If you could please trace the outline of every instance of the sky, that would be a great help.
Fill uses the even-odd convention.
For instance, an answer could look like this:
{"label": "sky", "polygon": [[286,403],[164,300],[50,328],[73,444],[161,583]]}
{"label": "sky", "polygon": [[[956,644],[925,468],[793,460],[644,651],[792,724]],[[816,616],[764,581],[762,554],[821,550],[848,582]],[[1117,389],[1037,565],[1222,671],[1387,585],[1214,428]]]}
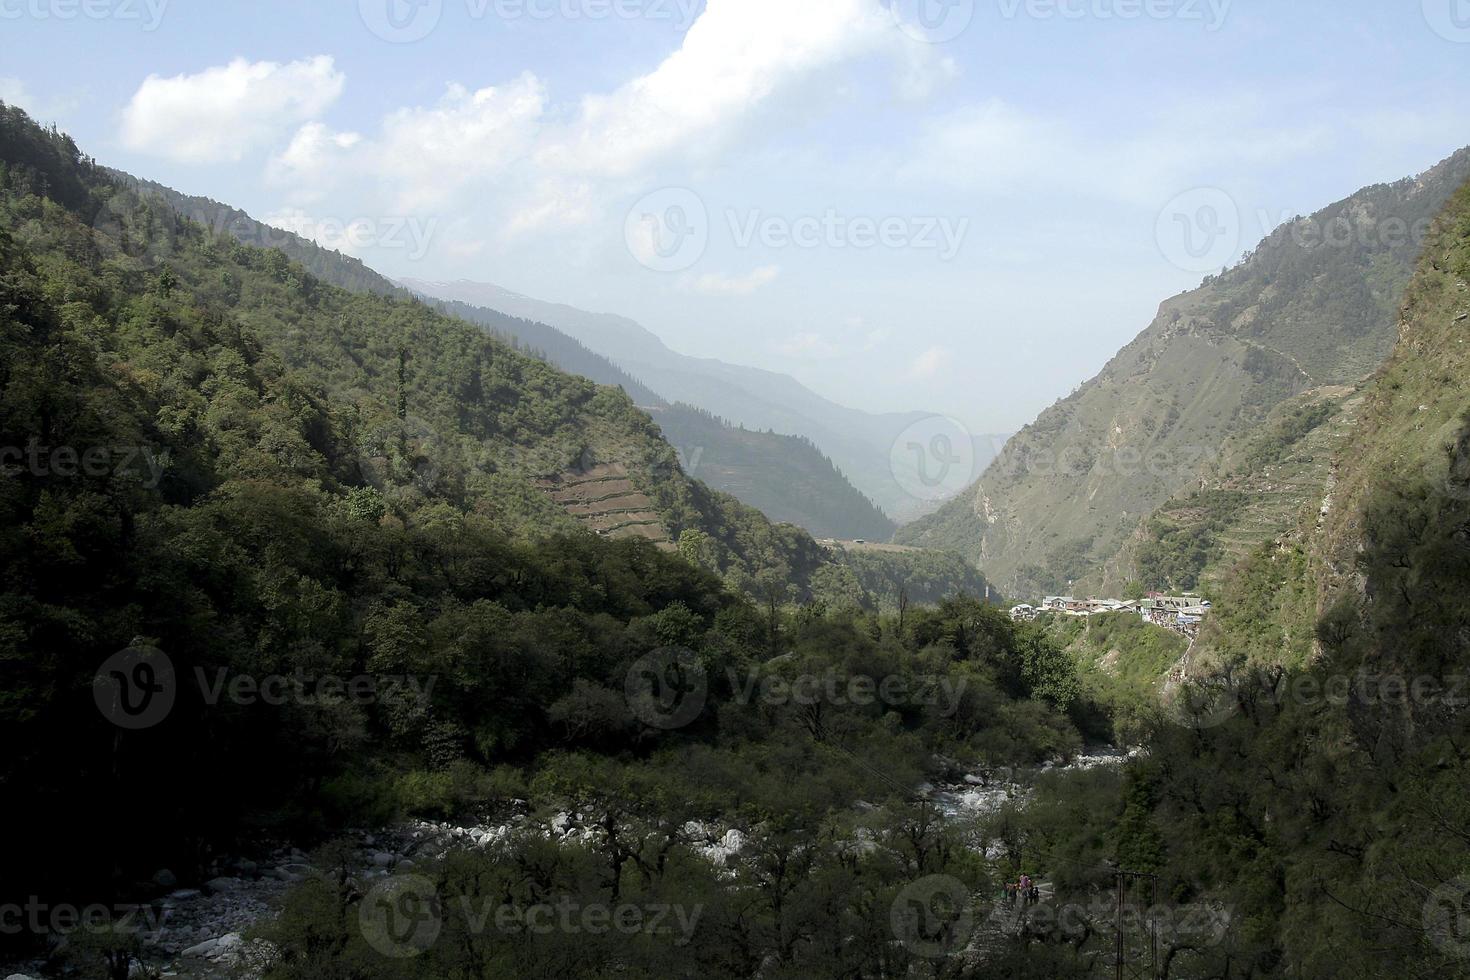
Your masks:
{"label": "sky", "polygon": [[636,318],[679,351],[787,372],[834,401],[868,410],[942,412],[979,433],[1014,431],[1088,378],[1151,321],[1159,303],[1235,260],[1281,222],[1337,201],[1363,186],[1420,173],[1470,140],[1470,0],[251,0],[0,0],[0,97],[67,131],[99,161],[233,206],[358,256],[389,276],[487,281],[534,297]]}

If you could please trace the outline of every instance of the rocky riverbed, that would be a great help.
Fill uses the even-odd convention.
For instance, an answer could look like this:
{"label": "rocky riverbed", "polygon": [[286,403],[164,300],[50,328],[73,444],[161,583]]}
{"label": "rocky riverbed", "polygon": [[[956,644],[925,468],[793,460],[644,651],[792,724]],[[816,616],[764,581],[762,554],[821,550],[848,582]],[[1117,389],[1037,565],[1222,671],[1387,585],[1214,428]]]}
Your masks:
{"label": "rocky riverbed", "polygon": [[[344,874],[357,890],[367,892],[376,880],[436,862],[453,849],[490,847],[517,833],[533,833],[570,843],[593,839],[600,831],[574,814],[561,812],[549,820],[533,818],[524,801],[513,801],[510,811],[495,820],[476,823],[412,821],[390,829],[348,831],[331,853],[336,868],[318,867],[325,859],[286,845],[265,849],[249,858],[225,858],[215,864],[207,881],[181,884],[170,871],[162,870],[154,877],[158,897],[138,906],[134,919],[145,945],[145,964],[159,975],[194,980],[247,980],[261,975],[276,953],[264,940],[248,938],[254,928],[276,915],[289,888],[315,874]],[[1064,764],[1050,763],[1034,768],[965,772],[955,769],[950,780],[918,787],[947,816],[959,819],[987,816],[1009,806],[1023,806],[1032,798],[1036,778],[1050,771],[1078,771],[1123,764],[1130,756],[1120,751],[1100,750],[1083,754]],[[739,829],[692,823],[684,829],[696,848],[712,863],[723,868],[737,856],[747,841]],[[63,939],[48,960],[0,966],[0,978],[28,980],[53,972],[66,950]]]}
{"label": "rocky riverbed", "polygon": [[939,785],[925,784],[918,791],[934,802],[941,812],[952,818],[974,818],[993,814],[1008,806],[1024,806],[1032,799],[1037,778],[1050,772],[1080,772],[1099,768],[1122,765],[1136,753],[1106,748],[1085,752],[1064,763],[1048,762],[1039,767],[1017,768],[1007,767],[965,774],[954,782]]}

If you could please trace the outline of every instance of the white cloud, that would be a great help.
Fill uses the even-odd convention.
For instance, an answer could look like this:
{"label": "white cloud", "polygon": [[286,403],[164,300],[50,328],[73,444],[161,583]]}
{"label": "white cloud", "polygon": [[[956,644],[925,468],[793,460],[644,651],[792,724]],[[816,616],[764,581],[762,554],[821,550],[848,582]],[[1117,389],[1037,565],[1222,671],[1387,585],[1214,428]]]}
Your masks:
{"label": "white cloud", "polygon": [[[403,107],[384,116],[376,134],[335,133],[314,116],[326,99],[274,109],[264,117],[275,124],[282,115],[296,131],[288,146],[268,160],[268,182],[287,190],[289,204],[314,203],[349,177],[379,186],[392,210],[463,208],[472,189],[488,191],[476,203],[503,239],[576,227],[603,217],[600,203],[634,191],[662,166],[712,155],[727,145],[750,146],[738,132],[773,102],[798,95],[819,73],[878,52],[899,66],[895,86],[909,95],[955,73],[953,62],[903,36],[880,0],[710,0],[676,49],[654,69],[605,93],[591,94],[570,105],[553,105],[541,80],[529,72],[501,84],[476,89],[453,83],[436,105]],[[242,152],[233,137],[241,121],[199,127],[192,121],[168,129],[152,117],[190,88],[241,90],[214,76],[253,76],[264,67],[279,74],[298,67],[254,66],[239,62],[190,78],[149,80],[129,108],[127,129],[130,145],[169,148],[180,158],[209,159]],[[694,288],[724,294],[750,292],[769,281],[760,278],[725,281],[712,276]],[[236,99],[222,109],[215,98],[194,116],[238,117]],[[265,120],[246,120],[246,131],[267,140]],[[327,59],[325,75],[334,79],[333,99],[342,86]]]}
{"label": "white cloud", "polygon": [[0,101],[29,110],[33,102],[33,96],[21,80],[10,77],[0,77]]}
{"label": "white cloud", "polygon": [[1253,103],[1221,100],[1207,106],[1193,105],[1187,113],[1171,112],[1139,121],[1131,135],[1121,135],[1114,129],[1095,129],[1087,122],[1029,113],[996,98],[963,108],[928,122],[911,154],[895,168],[897,179],[910,184],[937,184],[995,195],[1057,188],[1124,203],[1155,206],[1177,193],[1232,167],[1284,161],[1319,148],[1331,136],[1328,127],[1292,127],[1274,122]]}
{"label": "white cloud", "polygon": [[334,216],[313,216],[300,209],[287,209],[263,218],[267,225],[288,231],[315,242],[321,246],[361,258],[372,250],[394,251],[411,261],[421,260],[428,254],[439,232],[438,222],[436,218],[364,216],[345,218]]}
{"label": "white cloud", "polygon": [[919,381],[931,379],[938,375],[943,369],[952,356],[947,349],[937,346],[933,346],[920,353],[911,361],[905,376],[908,381]]}
{"label": "white cloud", "polygon": [[780,271],[779,266],[767,265],[756,269],[744,276],[729,277],[716,274],[704,274],[693,280],[688,287],[693,291],[704,294],[725,296],[746,295],[753,293],[774,281],[778,278]]}
{"label": "white cloud", "polygon": [[649,74],[636,78],[610,94],[585,97],[578,119],[537,154],[541,162],[561,170],[609,176],[630,175],[666,155],[691,153],[718,141],[770,99],[812,73],[882,47],[909,52],[914,46],[904,40],[881,5],[871,0],[712,0],[685,36],[682,46]]}
{"label": "white cloud", "polygon": [[860,350],[863,352],[870,352],[876,349],[887,341],[890,336],[890,331],[883,328],[876,328],[867,332]]}
{"label": "white cloud", "polygon": [[[801,332],[776,344],[774,349],[779,353],[788,357],[827,360],[870,353],[887,340],[890,334],[885,328],[874,328],[863,333],[860,340],[854,344],[834,341],[817,332]],[[862,317],[851,317],[843,324],[849,332],[859,331],[863,325]]]}
{"label": "white cloud", "polygon": [[775,348],[777,352],[785,356],[796,358],[830,359],[837,356],[840,352],[838,348],[820,334],[811,332],[803,332],[795,335],[777,344]]}
{"label": "white cloud", "polygon": [[250,62],[242,59],[192,75],[180,75],[169,78],[151,75],[143,82],[123,112],[122,140],[129,148],[188,163],[239,161],[253,150],[272,141],[291,128],[315,119],[341,96],[346,77],[336,70],[332,57],[320,56],[283,65],[272,62]]}
{"label": "white cloud", "polygon": [[29,87],[20,79],[11,77],[0,77],[0,101],[23,109],[34,118],[43,122],[50,121],[69,114],[77,109],[82,103],[81,97],[74,95],[60,97],[44,98],[31,91]]}
{"label": "white cloud", "polygon": [[265,225],[292,233],[326,248],[341,251],[347,254],[355,254],[357,249],[344,224],[317,218],[298,208],[288,208],[265,216],[261,220]]}
{"label": "white cloud", "polygon": [[375,171],[393,182],[398,199],[406,207],[444,202],[465,185],[479,179],[496,176],[530,151],[546,105],[546,90],[540,81],[529,72],[508,83],[471,92],[462,85],[451,85],[437,106],[399,109],[385,120],[381,136],[368,148]]}
{"label": "white cloud", "polygon": [[596,213],[592,186],[586,181],[549,178],[538,182],[523,202],[510,216],[505,227],[506,234],[512,236],[553,227],[578,225],[590,220]]}
{"label": "white cloud", "polygon": [[357,133],[335,132],[319,122],[311,122],[301,128],[284,151],[272,157],[267,166],[267,178],[272,184],[289,188],[293,201],[302,202],[318,199],[332,179],[350,162],[350,151],[361,143],[362,137]]}

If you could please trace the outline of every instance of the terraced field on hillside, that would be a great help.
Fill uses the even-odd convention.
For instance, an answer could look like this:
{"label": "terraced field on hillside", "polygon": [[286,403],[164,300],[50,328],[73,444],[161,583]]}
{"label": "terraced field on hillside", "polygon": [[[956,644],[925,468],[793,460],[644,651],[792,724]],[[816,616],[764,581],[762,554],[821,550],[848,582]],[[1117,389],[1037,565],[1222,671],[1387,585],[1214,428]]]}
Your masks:
{"label": "terraced field on hillside", "polygon": [[569,514],[595,533],[605,537],[642,537],[655,542],[661,549],[673,551],[674,545],[653,501],[634,485],[625,466],[619,463],[597,464],[587,469],[568,471],[555,478],[539,481],[539,487]]}
{"label": "terraced field on hillside", "polygon": [[1260,430],[1229,440],[1218,460],[1203,469],[1195,487],[1175,497],[1148,517],[1097,581],[1084,583],[1104,595],[1136,579],[1151,587],[1211,590],[1219,586],[1230,569],[1264,543],[1297,526],[1312,509],[1320,509],[1333,488],[1333,462],[1357,424],[1363,402],[1361,390],[1354,386],[1325,386],[1307,391],[1277,407]]}

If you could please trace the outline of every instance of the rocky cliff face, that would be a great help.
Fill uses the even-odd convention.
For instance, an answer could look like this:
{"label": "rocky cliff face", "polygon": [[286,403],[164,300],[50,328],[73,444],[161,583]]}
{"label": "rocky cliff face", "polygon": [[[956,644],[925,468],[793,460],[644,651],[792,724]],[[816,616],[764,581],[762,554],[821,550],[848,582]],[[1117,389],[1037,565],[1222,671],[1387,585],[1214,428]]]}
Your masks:
{"label": "rocky cliff face", "polygon": [[1010,595],[1065,590],[1113,560],[1144,518],[1200,479],[1201,471],[1219,462],[1229,438],[1261,426],[1278,406],[1313,389],[1357,384],[1385,361],[1397,338],[1397,312],[1431,219],[1470,174],[1470,151],[1466,149],[1418,178],[1364,189],[1346,200],[1279,228],[1239,266],[1162,305],[1156,320],[1086,385],[1045,412],[1013,440],[975,486],[934,515],[900,530],[899,542],[957,547]]}

